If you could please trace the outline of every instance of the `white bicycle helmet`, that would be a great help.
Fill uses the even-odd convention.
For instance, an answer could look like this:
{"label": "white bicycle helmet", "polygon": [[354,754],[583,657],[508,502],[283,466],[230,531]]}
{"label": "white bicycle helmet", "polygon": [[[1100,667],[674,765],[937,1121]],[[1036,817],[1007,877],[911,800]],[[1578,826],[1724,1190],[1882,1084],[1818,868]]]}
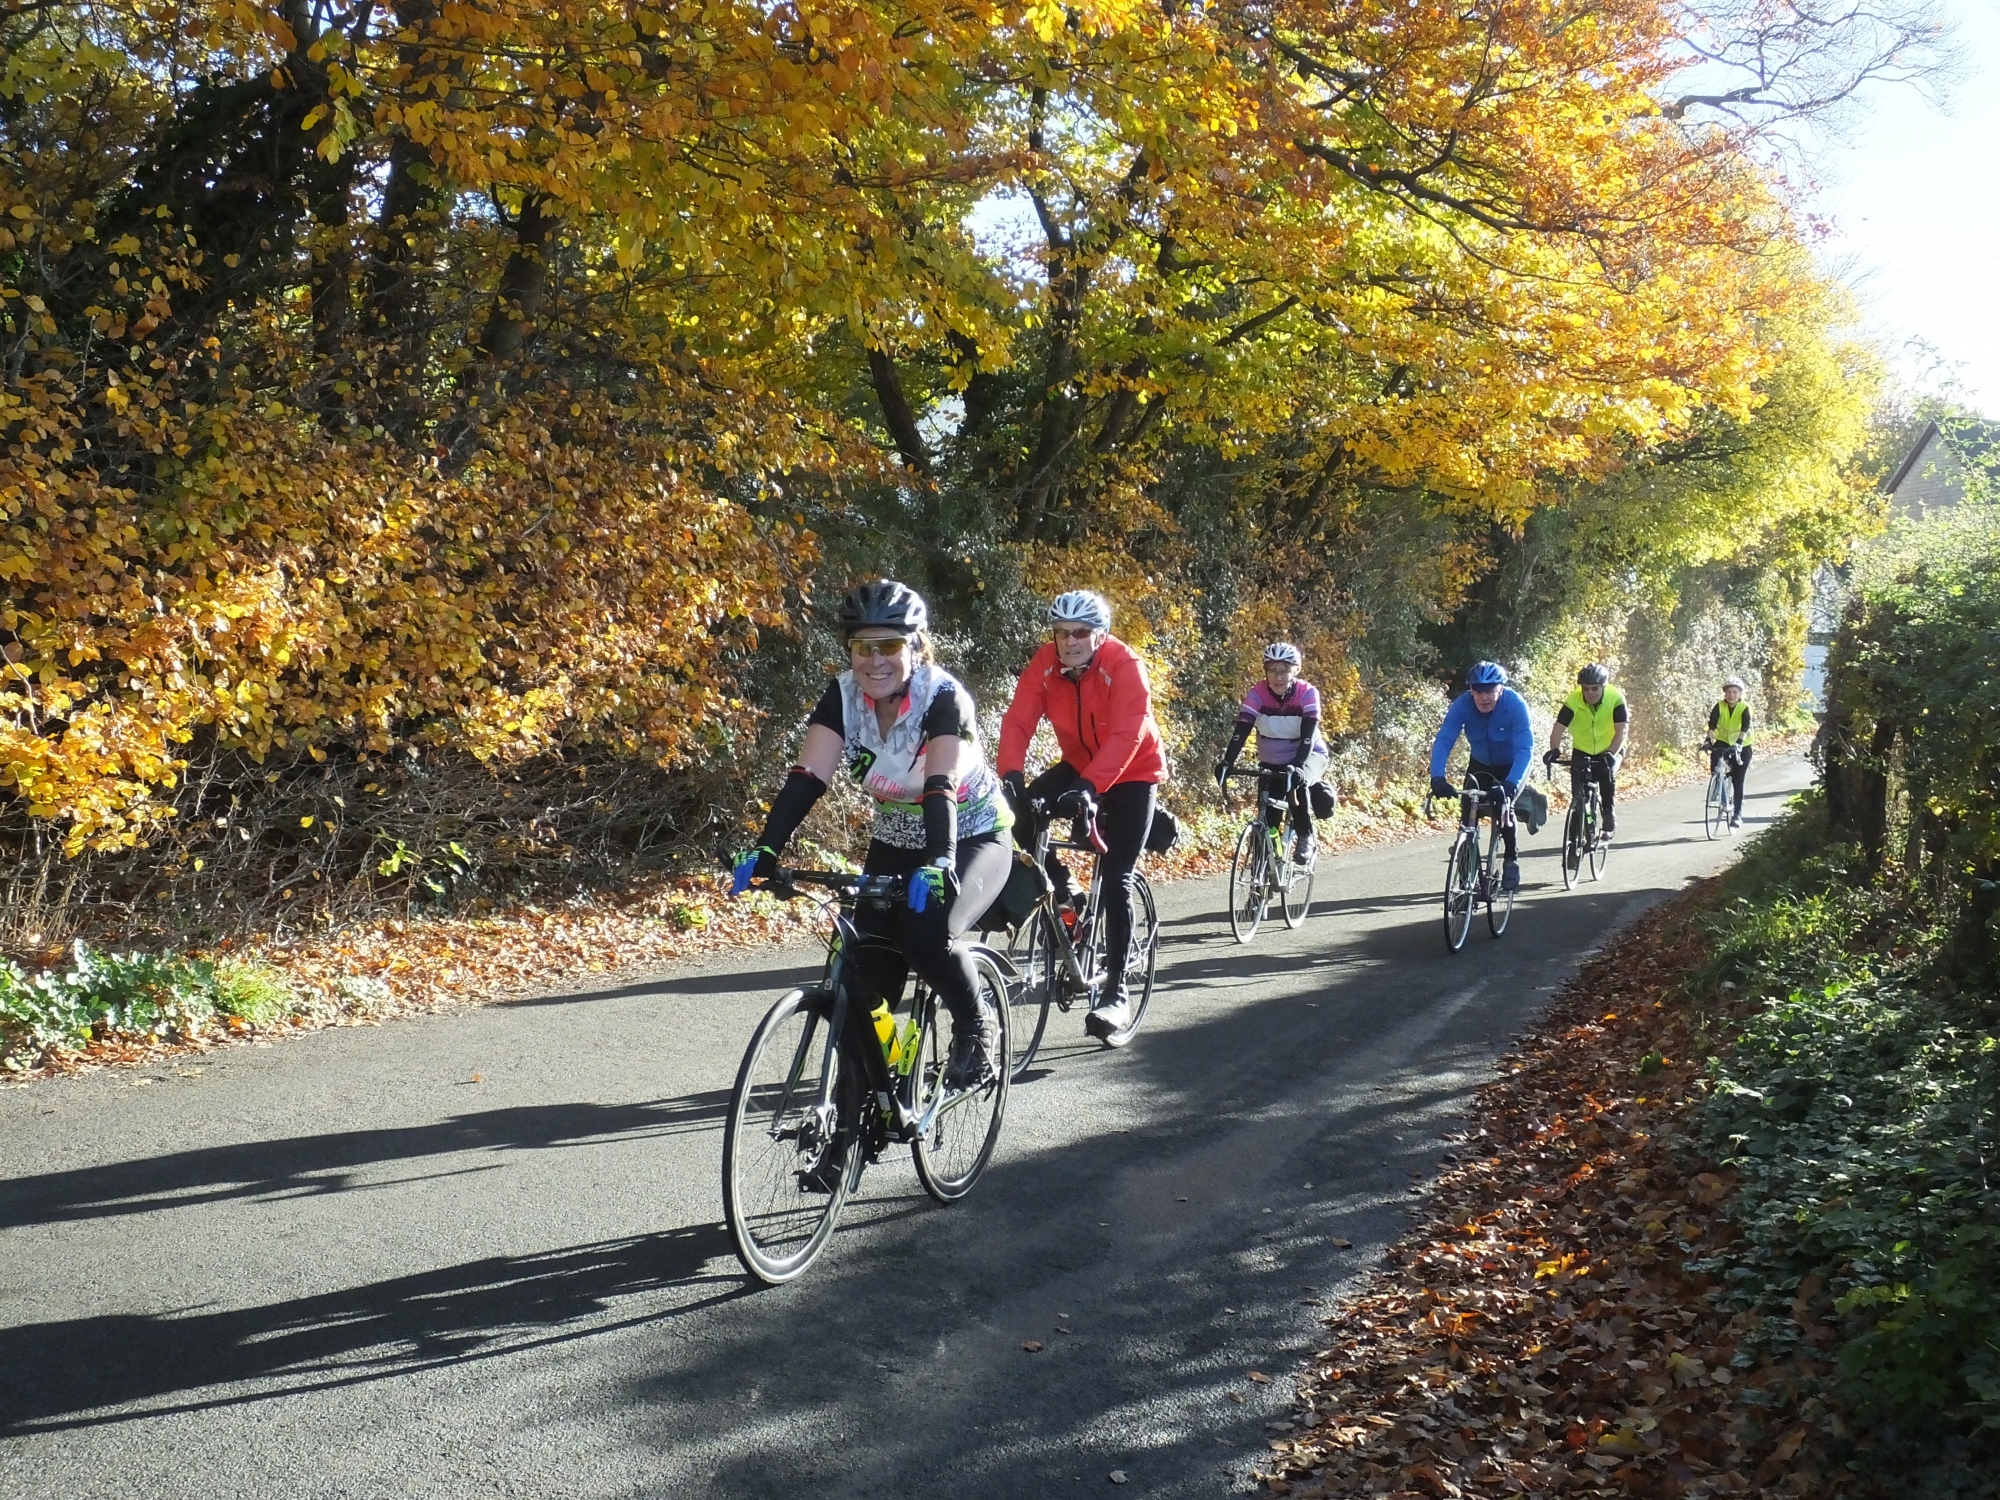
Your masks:
{"label": "white bicycle helmet", "polygon": [[1051,622],[1085,624],[1095,629],[1108,631],[1111,626],[1111,606],[1102,595],[1086,590],[1072,590],[1059,595],[1050,606],[1048,617]]}
{"label": "white bicycle helmet", "polygon": [[1725,689],[1733,687],[1740,691],[1746,689],[1746,685],[1742,677],[1733,675],[1726,679],[1723,685]]}
{"label": "white bicycle helmet", "polygon": [[1263,658],[1266,663],[1277,662],[1287,663],[1296,668],[1302,666],[1302,654],[1296,646],[1288,642],[1279,641],[1267,645]]}

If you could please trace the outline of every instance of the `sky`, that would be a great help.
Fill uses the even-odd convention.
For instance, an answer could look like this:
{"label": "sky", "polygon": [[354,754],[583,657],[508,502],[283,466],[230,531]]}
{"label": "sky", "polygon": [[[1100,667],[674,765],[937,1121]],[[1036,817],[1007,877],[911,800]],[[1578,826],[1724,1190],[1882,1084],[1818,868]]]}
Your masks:
{"label": "sky", "polygon": [[[1963,387],[1963,400],[1988,416],[2000,418],[2000,0],[1948,0],[1963,54],[1963,74],[1942,110],[1911,86],[1882,86],[1871,92],[1839,142],[1823,144],[1811,156],[1820,187],[1806,202],[1811,212],[1828,220],[1830,232],[1819,248],[1823,264],[1853,289],[1866,327],[1905,379],[1934,388],[1939,382],[1925,370],[1935,360]],[[1912,339],[1922,341],[1934,354],[1908,347]]]}

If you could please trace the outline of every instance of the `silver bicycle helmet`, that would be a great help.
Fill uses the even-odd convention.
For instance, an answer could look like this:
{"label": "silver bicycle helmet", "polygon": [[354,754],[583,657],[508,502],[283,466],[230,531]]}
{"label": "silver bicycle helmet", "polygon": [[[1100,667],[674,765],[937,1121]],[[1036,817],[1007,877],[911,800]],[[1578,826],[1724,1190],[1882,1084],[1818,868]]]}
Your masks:
{"label": "silver bicycle helmet", "polygon": [[1048,617],[1051,622],[1085,624],[1097,630],[1109,630],[1111,626],[1111,606],[1101,594],[1085,590],[1072,590],[1057,596],[1049,608]]}
{"label": "silver bicycle helmet", "polygon": [[1267,645],[1263,658],[1266,663],[1277,662],[1287,663],[1296,668],[1302,666],[1302,654],[1296,646],[1290,643],[1281,641]]}
{"label": "silver bicycle helmet", "polygon": [[1608,684],[1611,674],[1607,667],[1600,663],[1592,662],[1579,671],[1577,679],[1579,685],[1583,687],[1602,687]]}

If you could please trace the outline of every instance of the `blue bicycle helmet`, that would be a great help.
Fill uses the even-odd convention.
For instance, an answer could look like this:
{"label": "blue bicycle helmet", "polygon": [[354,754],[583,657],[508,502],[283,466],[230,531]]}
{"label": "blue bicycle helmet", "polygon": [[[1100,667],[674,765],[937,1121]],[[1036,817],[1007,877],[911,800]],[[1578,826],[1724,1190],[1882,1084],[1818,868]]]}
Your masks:
{"label": "blue bicycle helmet", "polygon": [[1468,675],[1468,688],[1503,686],[1508,682],[1508,675],[1503,667],[1496,663],[1483,660],[1472,667]]}

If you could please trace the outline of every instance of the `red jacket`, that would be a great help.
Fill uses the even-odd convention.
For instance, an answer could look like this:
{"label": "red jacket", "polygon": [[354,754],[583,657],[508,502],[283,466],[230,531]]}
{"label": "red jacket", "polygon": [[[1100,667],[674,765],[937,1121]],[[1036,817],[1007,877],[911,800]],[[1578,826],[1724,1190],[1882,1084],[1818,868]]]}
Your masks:
{"label": "red jacket", "polygon": [[1054,730],[1064,761],[1075,768],[1100,793],[1122,783],[1158,783],[1165,775],[1165,757],[1160,733],[1151,713],[1150,688],[1142,661],[1126,644],[1108,636],[1075,682],[1064,676],[1052,641],[1043,643],[1019,678],[1012,701],[1003,716],[996,770],[1001,774],[1023,771],[1028,745],[1044,715]]}

